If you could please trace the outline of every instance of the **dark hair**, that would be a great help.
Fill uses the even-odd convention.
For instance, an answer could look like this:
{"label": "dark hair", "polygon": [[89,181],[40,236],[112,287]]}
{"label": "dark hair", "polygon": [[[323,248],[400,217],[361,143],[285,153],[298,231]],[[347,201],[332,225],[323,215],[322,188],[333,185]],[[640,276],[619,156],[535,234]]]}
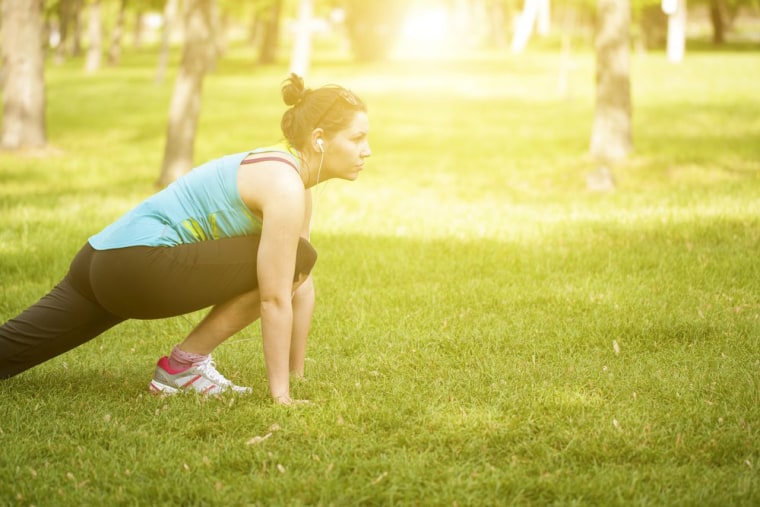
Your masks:
{"label": "dark hair", "polygon": [[302,149],[312,131],[318,127],[323,129],[327,137],[347,127],[353,118],[355,113],[359,111],[366,111],[366,105],[353,92],[337,85],[328,85],[312,90],[305,87],[303,79],[295,74],[291,74],[282,84],[282,96],[286,105],[291,106],[283,115],[281,122],[281,129],[286,139],[294,148]]}

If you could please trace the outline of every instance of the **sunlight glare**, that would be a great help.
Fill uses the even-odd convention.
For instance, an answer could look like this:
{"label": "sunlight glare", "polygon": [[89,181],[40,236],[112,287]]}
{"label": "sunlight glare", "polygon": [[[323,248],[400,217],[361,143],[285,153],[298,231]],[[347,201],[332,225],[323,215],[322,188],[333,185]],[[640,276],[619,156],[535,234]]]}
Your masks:
{"label": "sunlight glare", "polygon": [[451,29],[450,10],[444,7],[417,7],[410,10],[405,19],[402,34],[397,49],[400,55],[409,56],[409,55],[430,57],[437,56],[444,56],[450,51]]}

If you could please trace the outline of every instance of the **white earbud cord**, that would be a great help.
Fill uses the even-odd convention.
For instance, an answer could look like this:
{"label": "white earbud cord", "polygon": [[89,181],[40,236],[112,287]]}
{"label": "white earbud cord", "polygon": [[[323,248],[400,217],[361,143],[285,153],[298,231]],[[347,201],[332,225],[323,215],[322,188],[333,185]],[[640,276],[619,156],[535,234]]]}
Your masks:
{"label": "white earbud cord", "polygon": [[[312,203],[312,211],[311,216],[312,220],[316,215],[317,205],[321,194],[324,189],[320,190],[315,189],[313,202]],[[322,166],[324,161],[324,150],[321,151],[320,163],[318,169],[316,182],[315,187],[319,184],[321,173]]]}

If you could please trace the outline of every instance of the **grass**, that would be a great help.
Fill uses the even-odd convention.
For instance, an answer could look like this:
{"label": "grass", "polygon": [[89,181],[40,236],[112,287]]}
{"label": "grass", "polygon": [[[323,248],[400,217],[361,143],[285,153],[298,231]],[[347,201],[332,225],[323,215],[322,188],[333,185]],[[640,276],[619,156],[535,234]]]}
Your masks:
{"label": "grass", "polygon": [[[402,62],[363,67],[335,62],[316,63],[310,81],[346,83],[370,103],[374,156],[357,183],[331,182],[318,191],[313,240],[321,255],[315,275],[319,293],[305,381],[294,385],[294,395],[311,399],[311,406],[286,410],[268,402],[258,328],[245,330],[217,350],[222,372],[256,391],[250,398],[153,397],[145,391],[154,364],[201,316],[128,322],[80,348],[0,384],[0,505],[410,505],[757,505],[760,501],[760,267],[760,110],[758,54],[751,52],[691,53],[682,65],[672,67],[658,54],[633,59],[635,154],[613,170],[619,187],[611,194],[587,192],[584,176],[596,166],[586,156],[593,110],[593,60],[588,53],[575,54],[567,96],[557,95],[558,55],[539,51],[522,57],[487,55],[470,61]],[[84,240],[151,192],[158,173],[171,83],[153,85],[154,53],[129,54],[124,65],[87,77],[78,62],[48,69],[50,149],[41,154],[0,153],[0,319],[10,318],[44,294],[62,275]],[[277,93],[285,67],[255,68],[238,48],[207,78],[195,155],[198,161],[276,140],[281,107]]]}

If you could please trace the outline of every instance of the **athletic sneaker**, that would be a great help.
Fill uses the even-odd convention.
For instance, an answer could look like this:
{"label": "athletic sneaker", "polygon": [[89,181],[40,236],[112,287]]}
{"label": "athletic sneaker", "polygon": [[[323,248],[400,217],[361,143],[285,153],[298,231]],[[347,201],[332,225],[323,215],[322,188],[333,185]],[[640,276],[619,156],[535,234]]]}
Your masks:
{"label": "athletic sneaker", "polygon": [[237,393],[252,393],[252,388],[235,385],[216,370],[215,364],[210,355],[206,360],[195,364],[183,370],[173,370],[169,364],[168,358],[164,356],[158,361],[154,376],[150,384],[150,392],[165,394],[174,394],[181,391],[185,392],[194,391],[202,394],[215,395],[230,390]]}

